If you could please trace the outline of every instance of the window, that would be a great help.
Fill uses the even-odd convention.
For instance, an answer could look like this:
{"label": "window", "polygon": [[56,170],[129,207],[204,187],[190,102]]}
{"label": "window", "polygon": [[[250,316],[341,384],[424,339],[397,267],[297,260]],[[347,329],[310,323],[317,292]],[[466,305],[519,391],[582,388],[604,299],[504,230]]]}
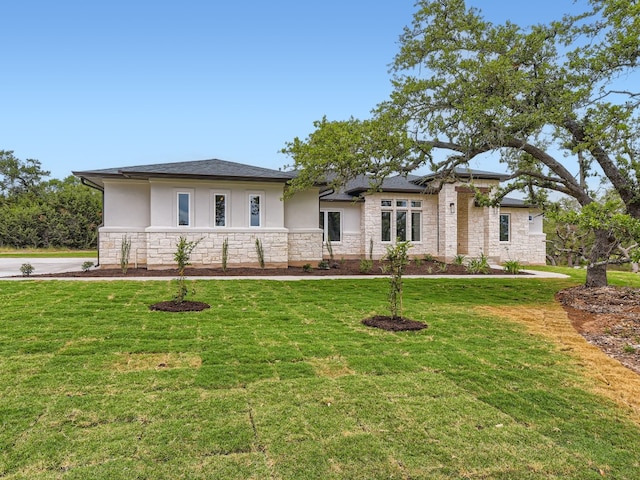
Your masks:
{"label": "window", "polygon": [[213,198],[214,227],[225,227],[227,224],[227,195],[223,193],[214,193]]}
{"label": "window", "polygon": [[382,233],[381,240],[384,242],[391,242],[391,211],[382,211],[381,224],[382,229]]}
{"label": "window", "polygon": [[[391,240],[420,242],[422,225],[421,219],[422,215],[422,200],[394,199],[396,200],[381,200],[381,240],[384,242],[391,242]],[[392,218],[395,220],[393,223]]]}
{"label": "window", "polygon": [[407,237],[406,235],[407,231],[407,210],[401,211],[396,211],[396,239],[399,241],[406,241]]}
{"label": "window", "polygon": [[261,227],[261,195],[257,194],[249,194],[249,205],[250,223],[249,223],[251,227]]}
{"label": "window", "polygon": [[500,214],[499,225],[499,240],[502,242],[506,242],[510,241],[510,214]]}
{"label": "window", "polygon": [[178,192],[177,195],[177,222],[178,226],[190,226],[190,193]]}
{"label": "window", "polygon": [[416,242],[421,241],[421,220],[422,212],[418,211],[411,211],[411,241]]}
{"label": "window", "polygon": [[341,223],[341,211],[320,211],[319,226],[323,231],[323,241],[328,240],[332,242],[341,242],[341,232],[342,228]]}

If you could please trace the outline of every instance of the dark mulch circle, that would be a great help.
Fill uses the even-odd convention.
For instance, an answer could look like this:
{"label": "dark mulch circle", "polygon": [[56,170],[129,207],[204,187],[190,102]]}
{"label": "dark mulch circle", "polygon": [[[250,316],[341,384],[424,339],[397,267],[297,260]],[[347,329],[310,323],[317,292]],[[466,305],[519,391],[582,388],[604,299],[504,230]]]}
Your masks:
{"label": "dark mulch circle", "polygon": [[414,331],[424,329],[428,327],[425,323],[401,317],[382,316],[380,315],[362,320],[362,324],[372,327],[378,328],[389,331]]}
{"label": "dark mulch circle", "polygon": [[173,301],[166,301],[157,303],[149,306],[149,309],[154,311],[177,312],[186,312],[201,311],[210,308],[210,305],[204,302],[190,301],[177,302],[172,300]]}

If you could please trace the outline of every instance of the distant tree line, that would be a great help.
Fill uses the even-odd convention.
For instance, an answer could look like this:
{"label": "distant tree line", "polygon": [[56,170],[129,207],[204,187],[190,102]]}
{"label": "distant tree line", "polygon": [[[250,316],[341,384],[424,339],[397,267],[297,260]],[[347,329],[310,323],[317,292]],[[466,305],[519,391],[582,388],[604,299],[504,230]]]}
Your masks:
{"label": "distant tree line", "polygon": [[40,161],[33,159],[21,160],[15,157],[12,151],[0,150],[0,247],[37,248],[60,247],[74,249],[82,249],[95,248],[97,244],[97,229],[102,221],[102,198],[100,192],[83,186],[78,178],[69,176],[62,180],[54,179],[44,180],[51,173],[42,169]]}

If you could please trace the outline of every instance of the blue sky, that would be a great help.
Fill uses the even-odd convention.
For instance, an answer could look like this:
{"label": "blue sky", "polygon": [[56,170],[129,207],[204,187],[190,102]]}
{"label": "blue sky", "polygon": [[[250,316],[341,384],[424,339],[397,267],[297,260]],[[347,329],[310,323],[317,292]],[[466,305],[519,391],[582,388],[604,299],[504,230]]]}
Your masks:
{"label": "blue sky", "polygon": [[[278,169],[291,161],[278,151],[295,136],[306,137],[313,129],[312,123],[324,115],[335,121],[353,116],[365,119],[376,104],[386,99],[391,90],[388,68],[397,50],[403,26],[410,24],[415,9],[413,0],[325,0],[321,3],[290,0],[223,2],[212,0],[100,0],[22,0],[1,2],[0,13],[3,23],[0,33],[3,73],[0,82],[0,150],[12,150],[20,159],[37,158],[55,179],[66,177],[71,171],[132,165],[216,158]],[[522,25],[544,22],[576,9],[573,0],[522,2],[503,0],[467,0],[494,22],[512,21]]]}

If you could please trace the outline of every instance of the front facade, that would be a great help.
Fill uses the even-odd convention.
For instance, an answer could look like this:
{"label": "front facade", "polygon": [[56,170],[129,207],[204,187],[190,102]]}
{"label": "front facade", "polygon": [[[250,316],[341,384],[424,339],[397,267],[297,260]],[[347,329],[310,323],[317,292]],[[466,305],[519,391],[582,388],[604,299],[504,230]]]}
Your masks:
{"label": "front facade", "polygon": [[519,202],[506,202],[499,208],[479,207],[475,205],[469,181],[476,187],[497,185],[501,176],[494,174],[467,176],[430,194],[428,177],[396,177],[385,182],[381,192],[368,194],[366,181],[355,182],[339,193],[324,190],[319,186],[283,199],[285,186],[296,174],[218,160],[198,161],[76,172],[86,185],[102,190],[104,195],[104,222],[99,231],[99,263],[104,268],[120,266],[123,241],[131,243],[128,263],[153,269],[175,267],[174,255],[179,236],[199,242],[191,257],[192,266],[221,267],[225,252],[228,267],[258,266],[261,254],[267,267],[313,264],[328,256],[329,241],[335,258],[381,258],[390,244],[398,239],[412,241],[411,255],[420,256],[428,254],[449,262],[458,254],[472,257],[484,254],[497,262],[511,259],[530,264],[545,263],[544,237],[540,211]]}

